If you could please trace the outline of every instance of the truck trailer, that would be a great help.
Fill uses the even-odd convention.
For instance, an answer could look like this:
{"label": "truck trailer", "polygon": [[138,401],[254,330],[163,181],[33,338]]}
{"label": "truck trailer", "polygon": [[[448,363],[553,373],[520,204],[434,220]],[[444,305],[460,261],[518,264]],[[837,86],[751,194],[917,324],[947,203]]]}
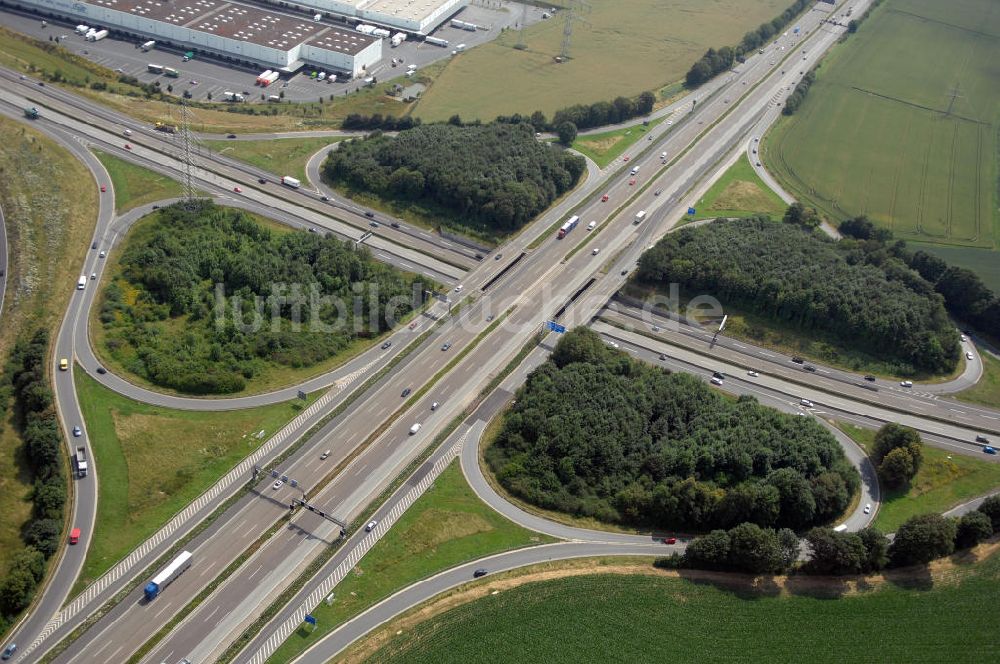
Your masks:
{"label": "truck trailer", "polygon": [[24,116],[29,119],[37,119],[40,117],[40,113],[36,107],[29,107],[24,109]]}
{"label": "truck trailer", "polygon": [[280,75],[277,71],[272,71],[265,76],[263,74],[260,79],[260,84],[262,87],[266,87],[270,85],[279,79]]}
{"label": "truck trailer", "polygon": [[156,40],[149,40],[141,45],[142,51],[146,52],[154,48],[156,44]]}
{"label": "truck trailer", "polygon": [[144,589],[145,597],[147,601],[151,601],[159,595],[165,587],[182,574],[191,564],[192,553],[183,550],[173,561],[150,581],[146,585]]}
{"label": "truck trailer", "polygon": [[425,42],[434,45],[441,47],[449,47],[449,40],[433,37],[425,37]]}
{"label": "truck trailer", "polygon": [[557,235],[557,239],[562,239],[570,232],[576,227],[579,221],[579,216],[574,215],[566,222],[561,226],[559,230]]}
{"label": "truck trailer", "polygon": [[85,446],[78,446],[76,449],[76,457],[75,457],[77,472],[77,476],[80,478],[86,477],[88,469],[86,450]]}
{"label": "truck trailer", "polygon": [[97,31],[92,35],[88,37],[88,40],[94,42],[99,41],[105,38],[109,35],[109,31],[105,29]]}
{"label": "truck trailer", "polygon": [[293,177],[289,176],[283,176],[280,183],[289,187],[297,189],[301,186],[301,182],[297,179]]}

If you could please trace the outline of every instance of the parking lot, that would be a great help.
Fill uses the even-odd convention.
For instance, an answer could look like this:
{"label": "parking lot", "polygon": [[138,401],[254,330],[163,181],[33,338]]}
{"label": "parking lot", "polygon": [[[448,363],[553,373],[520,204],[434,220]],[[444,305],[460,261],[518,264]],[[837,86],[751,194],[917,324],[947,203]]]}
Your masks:
{"label": "parking lot", "polygon": [[[145,40],[123,41],[109,37],[97,42],[88,42],[74,31],[75,25],[46,19],[48,25],[43,27],[41,18],[0,8],[0,23],[9,28],[44,41],[52,39],[71,52],[117,72],[133,76],[143,83],[159,82],[163,90],[178,95],[188,91],[192,99],[222,101],[224,92],[229,91],[244,94],[249,102],[264,102],[271,95],[281,95],[285,101],[316,101],[321,97],[342,96],[363,86],[363,80],[319,81],[309,76],[315,68],[307,66],[289,78],[284,78],[265,89],[254,85],[260,71],[240,68],[206,58],[183,62],[183,52],[158,46],[146,53],[138,47]],[[468,49],[496,38],[503,28],[517,24],[522,19],[522,5],[503,2],[496,9],[470,5],[454,17],[489,29],[472,32],[453,28],[448,20],[432,35],[450,41],[447,48],[423,42],[408,41],[393,49],[387,39],[383,43],[383,59],[367,72],[383,82],[402,75],[410,63],[420,68],[449,57],[457,44],[465,44]],[[148,72],[149,63],[177,69],[181,76],[173,78]],[[542,10],[530,6],[528,14],[528,24],[541,20]],[[331,24],[342,28],[340,22]]]}

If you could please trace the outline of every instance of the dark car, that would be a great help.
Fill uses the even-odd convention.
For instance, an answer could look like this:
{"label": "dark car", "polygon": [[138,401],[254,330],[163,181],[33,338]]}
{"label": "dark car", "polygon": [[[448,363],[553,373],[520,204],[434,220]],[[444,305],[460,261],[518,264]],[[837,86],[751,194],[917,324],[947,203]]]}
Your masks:
{"label": "dark car", "polygon": [[9,660],[13,656],[17,649],[16,643],[12,643],[7,646],[3,652],[2,656],[2,660]]}
{"label": "dark car", "polygon": [[400,224],[397,222],[393,222],[390,224],[392,228],[398,229],[400,228]]}
{"label": "dark car", "polygon": [[495,260],[499,260],[502,258],[503,254],[501,253],[497,253],[494,257]]}
{"label": "dark car", "polygon": [[981,435],[977,435],[975,439],[977,443],[983,443],[988,444],[990,441],[985,436]]}
{"label": "dark car", "polygon": [[441,347],[441,351],[445,351],[449,350],[451,346],[451,342],[445,342]]}
{"label": "dark car", "polygon": [[370,227],[374,228],[378,228],[379,225],[377,221],[370,221],[369,223]]}
{"label": "dark car", "polygon": [[391,341],[387,341],[382,344],[381,349],[387,349],[391,347]]}
{"label": "dark car", "polygon": [[103,375],[107,373],[105,368],[103,367],[97,367],[96,370],[97,373]]}
{"label": "dark car", "polygon": [[875,382],[876,380],[875,376],[868,374],[870,375],[865,375],[864,378],[865,380],[871,382]]}
{"label": "dark car", "polygon": [[370,211],[367,211],[364,213],[366,217],[370,218],[374,218],[374,213]]}
{"label": "dark car", "polygon": [[405,398],[407,396],[411,393],[411,388],[407,387],[409,388],[405,388],[402,392],[400,396]]}
{"label": "dark car", "polygon": [[231,139],[235,139],[236,137],[236,135],[231,133],[229,134],[228,134],[227,138]]}
{"label": "dark car", "polygon": [[479,253],[476,253],[475,255],[475,259],[477,260],[481,260],[484,258],[483,254]]}
{"label": "dark car", "polygon": [[805,365],[803,370],[810,372],[816,372],[816,367],[812,365]]}
{"label": "dark car", "polygon": [[792,362],[801,364],[804,363],[804,359],[800,357],[796,356],[792,358]]}
{"label": "dark car", "polygon": [[266,184],[267,180],[263,178],[259,178],[258,181],[259,184]]}
{"label": "dark car", "polygon": [[623,269],[622,271],[621,269],[620,275],[623,276],[627,275],[628,271],[627,269]]}
{"label": "dark car", "polygon": [[475,570],[473,575],[475,579],[486,575],[488,571],[484,568],[479,568]]}
{"label": "dark car", "polygon": [[93,243],[92,244],[92,249],[97,249],[97,243],[95,242]]}
{"label": "dark car", "polygon": [[321,198],[322,201],[326,202],[330,201],[330,197],[326,195],[322,195]]}
{"label": "dark car", "polygon": [[724,373],[716,371],[712,374],[714,378],[717,378],[721,380],[724,380],[726,376],[725,375]]}

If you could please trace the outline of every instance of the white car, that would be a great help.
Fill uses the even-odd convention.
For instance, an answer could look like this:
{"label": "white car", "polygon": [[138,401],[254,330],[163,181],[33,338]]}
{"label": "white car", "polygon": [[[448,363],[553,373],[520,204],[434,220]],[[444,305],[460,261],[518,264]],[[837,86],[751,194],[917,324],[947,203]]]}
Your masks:
{"label": "white car", "polygon": [[462,291],[464,286],[460,284],[454,289],[454,292],[460,292]]}
{"label": "white car", "polygon": [[912,381],[908,380],[905,380],[900,382],[900,386],[907,388],[911,388],[913,385]]}
{"label": "white car", "polygon": [[713,376],[712,378],[711,376],[710,382],[714,385],[719,386],[723,385],[723,380],[717,377]]}
{"label": "white car", "polygon": [[801,399],[800,401],[800,405],[807,408],[811,408],[814,407],[814,403],[807,399]]}
{"label": "white car", "polygon": [[375,528],[377,524],[377,520],[372,520],[366,525],[365,529],[366,533],[371,531]]}
{"label": "white car", "polygon": [[966,342],[967,340],[967,339],[966,335],[962,334],[961,336],[960,334],[960,339],[962,342]]}
{"label": "white car", "polygon": [[863,511],[866,515],[871,513],[871,504],[866,504]]}
{"label": "white car", "polygon": [[970,361],[974,359],[973,356],[974,355],[970,352],[966,352],[965,357],[966,355],[966,359]]}
{"label": "white car", "polygon": [[754,370],[749,370],[748,372],[747,370],[747,375],[751,377],[758,377],[758,372]]}
{"label": "white car", "polygon": [[435,412],[439,405],[439,403],[438,402],[433,402],[431,406],[431,410]]}
{"label": "white car", "polygon": [[283,486],[283,482],[280,479],[275,481],[272,485],[272,489],[275,490],[279,489]]}
{"label": "white car", "polygon": [[600,248],[594,248],[592,251],[592,255],[596,256],[597,255],[599,254],[600,250]]}

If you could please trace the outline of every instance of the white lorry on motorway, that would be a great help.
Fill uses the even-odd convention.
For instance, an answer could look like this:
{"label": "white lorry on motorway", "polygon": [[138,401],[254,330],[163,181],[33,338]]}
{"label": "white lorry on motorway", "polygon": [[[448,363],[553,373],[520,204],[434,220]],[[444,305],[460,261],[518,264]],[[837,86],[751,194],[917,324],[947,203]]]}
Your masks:
{"label": "white lorry on motorway", "polygon": [[88,469],[86,450],[85,446],[78,446],[76,449],[76,455],[75,459],[76,463],[77,475],[80,478],[86,477]]}
{"label": "white lorry on motorway", "polygon": [[297,189],[300,188],[301,184],[300,180],[290,176],[283,176],[281,179],[281,183],[289,187]]}

